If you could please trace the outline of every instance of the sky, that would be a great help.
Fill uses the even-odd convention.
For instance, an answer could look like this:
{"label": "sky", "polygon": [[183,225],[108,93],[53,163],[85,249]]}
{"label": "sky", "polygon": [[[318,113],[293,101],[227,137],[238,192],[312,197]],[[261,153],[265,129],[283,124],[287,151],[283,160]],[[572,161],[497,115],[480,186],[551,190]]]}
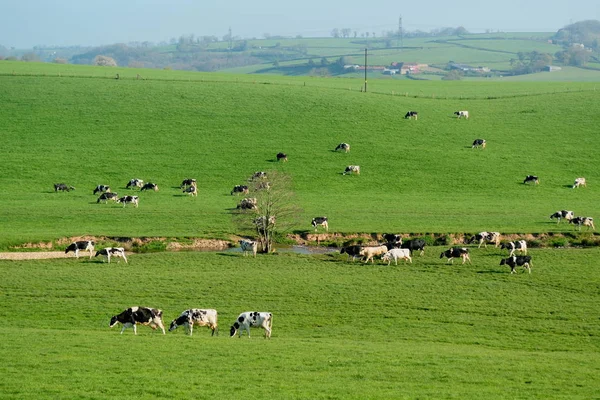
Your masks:
{"label": "sky", "polygon": [[580,0],[572,2],[561,0],[505,0],[497,2],[465,0],[431,0],[411,1],[385,0],[364,1],[348,0],[226,0],[104,0],[100,1],[80,0],[0,0],[0,45],[22,49],[39,45],[54,46],[95,46],[107,44],[150,41],[156,43],[187,35],[224,37],[231,27],[234,38],[262,38],[266,35],[277,36],[330,37],[333,29],[349,28],[358,32],[375,32],[378,37],[384,31],[396,31],[401,16],[404,31],[429,31],[433,29],[462,26],[474,33],[490,31],[517,32],[554,32],[570,23],[591,19],[600,20],[600,0]]}

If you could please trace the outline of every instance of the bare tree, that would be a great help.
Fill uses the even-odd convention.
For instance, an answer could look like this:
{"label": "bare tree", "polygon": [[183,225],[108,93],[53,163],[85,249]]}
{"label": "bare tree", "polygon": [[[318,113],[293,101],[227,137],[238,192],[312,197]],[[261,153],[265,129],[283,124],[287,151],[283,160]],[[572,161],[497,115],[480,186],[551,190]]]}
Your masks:
{"label": "bare tree", "polygon": [[115,60],[111,57],[102,55],[98,55],[94,58],[93,65],[102,66],[117,66],[117,64]]}

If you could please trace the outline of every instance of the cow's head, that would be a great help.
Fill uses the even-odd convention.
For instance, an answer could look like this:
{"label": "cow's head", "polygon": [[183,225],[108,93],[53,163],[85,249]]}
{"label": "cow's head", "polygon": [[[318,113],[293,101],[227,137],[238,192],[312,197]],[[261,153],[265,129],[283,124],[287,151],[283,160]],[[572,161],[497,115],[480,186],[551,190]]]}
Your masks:
{"label": "cow's head", "polygon": [[110,329],[111,328],[115,326],[118,322],[117,316],[112,316],[109,325]]}

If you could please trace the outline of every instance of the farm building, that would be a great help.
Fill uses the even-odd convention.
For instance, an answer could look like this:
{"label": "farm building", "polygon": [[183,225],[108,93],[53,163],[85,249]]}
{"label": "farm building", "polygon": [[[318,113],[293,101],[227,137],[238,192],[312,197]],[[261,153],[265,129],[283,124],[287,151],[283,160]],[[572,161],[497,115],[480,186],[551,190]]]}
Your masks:
{"label": "farm building", "polygon": [[549,72],[558,71],[559,71],[563,68],[556,66],[548,65],[543,68],[543,71]]}
{"label": "farm building", "polygon": [[462,71],[465,72],[471,71],[476,72],[490,72],[490,68],[486,67],[478,66],[476,67],[465,64],[453,63],[449,65],[451,69],[457,69]]}

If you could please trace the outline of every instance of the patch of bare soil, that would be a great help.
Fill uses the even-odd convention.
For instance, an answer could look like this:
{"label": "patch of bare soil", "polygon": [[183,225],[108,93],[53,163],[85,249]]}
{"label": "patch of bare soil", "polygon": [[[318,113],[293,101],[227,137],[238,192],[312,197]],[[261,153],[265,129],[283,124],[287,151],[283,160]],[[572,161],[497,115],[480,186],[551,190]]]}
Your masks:
{"label": "patch of bare soil", "polygon": [[64,251],[53,251],[49,252],[0,252],[0,260],[25,260],[40,259],[63,258],[74,257],[73,254],[65,254]]}

